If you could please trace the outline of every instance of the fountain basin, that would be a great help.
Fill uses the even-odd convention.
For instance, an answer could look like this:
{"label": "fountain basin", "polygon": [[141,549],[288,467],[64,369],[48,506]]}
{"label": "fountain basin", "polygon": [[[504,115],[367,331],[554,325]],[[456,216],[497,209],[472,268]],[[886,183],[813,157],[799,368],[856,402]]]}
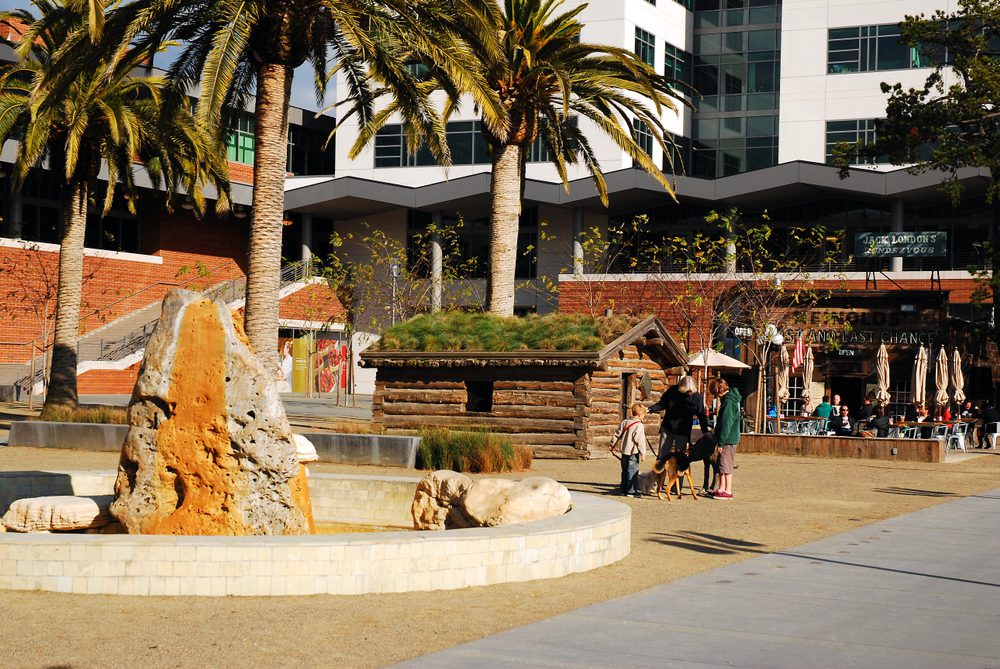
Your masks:
{"label": "fountain basin", "polygon": [[[39,590],[92,594],[205,596],[267,596],[384,593],[449,589],[557,577],[602,567],[626,557],[630,549],[631,511],[625,504],[574,492],[572,510],[562,516],[520,525],[428,532],[407,531],[333,535],[240,537],[45,533],[0,533],[0,589]],[[315,520],[404,527],[410,525],[410,506],[418,478],[411,477],[312,474],[309,480]],[[19,497],[65,494],[108,494],[113,486],[114,472],[86,471],[78,472],[0,472],[0,514]]]}

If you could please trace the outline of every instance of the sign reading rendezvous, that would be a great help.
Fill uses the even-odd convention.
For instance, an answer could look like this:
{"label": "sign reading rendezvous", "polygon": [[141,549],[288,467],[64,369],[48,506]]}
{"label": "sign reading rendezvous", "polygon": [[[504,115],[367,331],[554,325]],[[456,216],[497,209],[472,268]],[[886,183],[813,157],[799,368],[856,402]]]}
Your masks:
{"label": "sign reading rendezvous", "polygon": [[857,233],[855,255],[862,257],[939,257],[947,255],[947,231],[926,231],[924,232],[893,232],[887,233],[865,232]]}

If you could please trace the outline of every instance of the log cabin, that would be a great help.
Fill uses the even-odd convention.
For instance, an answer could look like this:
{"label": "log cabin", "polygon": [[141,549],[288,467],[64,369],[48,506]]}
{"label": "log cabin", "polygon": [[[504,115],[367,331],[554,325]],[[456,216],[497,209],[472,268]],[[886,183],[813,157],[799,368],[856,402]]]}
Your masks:
{"label": "log cabin", "polygon": [[[599,340],[592,350],[519,350],[497,351],[455,350],[369,350],[361,354],[362,366],[377,368],[373,406],[373,423],[390,430],[435,427],[478,429],[507,433],[513,443],[531,447],[535,457],[580,458],[607,457],[611,436],[634,401],[650,404],[667,388],[668,374],[684,373],[688,357],[655,316],[610,330],[594,319],[594,332],[604,332],[608,341]],[[645,422],[651,446],[655,451],[659,416],[648,416]]]}

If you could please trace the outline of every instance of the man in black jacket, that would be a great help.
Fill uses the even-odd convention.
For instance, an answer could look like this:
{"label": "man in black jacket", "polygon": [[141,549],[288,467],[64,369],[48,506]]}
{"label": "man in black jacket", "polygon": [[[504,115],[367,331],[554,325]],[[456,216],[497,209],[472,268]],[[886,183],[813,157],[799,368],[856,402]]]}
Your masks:
{"label": "man in black jacket", "polygon": [[703,432],[709,429],[703,396],[697,392],[697,387],[693,377],[685,376],[679,380],[678,384],[667,389],[656,403],[649,408],[650,413],[664,412],[660,430],[660,444],[656,466],[661,468],[672,451],[684,451],[690,439],[694,417],[698,419],[699,425]]}
{"label": "man in black jacket", "polygon": [[983,429],[979,431],[979,448],[988,448],[989,446],[985,438],[986,430],[986,426],[991,424],[1000,422],[1000,413],[992,401],[988,401],[982,412],[982,418]]}

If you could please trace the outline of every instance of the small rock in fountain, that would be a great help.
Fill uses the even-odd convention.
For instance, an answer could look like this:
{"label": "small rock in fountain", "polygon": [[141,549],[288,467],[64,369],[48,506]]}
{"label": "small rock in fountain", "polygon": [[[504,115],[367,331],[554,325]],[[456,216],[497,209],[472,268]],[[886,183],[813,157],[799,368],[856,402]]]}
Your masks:
{"label": "small rock in fountain", "polygon": [[51,496],[19,499],[13,502],[3,517],[2,524],[8,531],[20,532],[77,531],[103,527],[109,523],[109,507],[113,499],[111,495],[94,496]]}
{"label": "small rock in fountain", "polygon": [[467,520],[461,510],[461,501],[467,491],[473,484],[473,480],[462,474],[449,470],[439,470],[425,475],[418,484],[411,508],[415,530],[441,530],[454,527],[468,527]]}
{"label": "small rock in fountain", "polygon": [[273,380],[249,348],[245,336],[226,306],[187,290],[174,290],[165,297],[156,329],[150,338],[128,411],[130,429],[123,444],[111,513],[130,533],[227,535],[304,534],[309,530],[311,512],[294,482],[302,473],[289,425]]}

